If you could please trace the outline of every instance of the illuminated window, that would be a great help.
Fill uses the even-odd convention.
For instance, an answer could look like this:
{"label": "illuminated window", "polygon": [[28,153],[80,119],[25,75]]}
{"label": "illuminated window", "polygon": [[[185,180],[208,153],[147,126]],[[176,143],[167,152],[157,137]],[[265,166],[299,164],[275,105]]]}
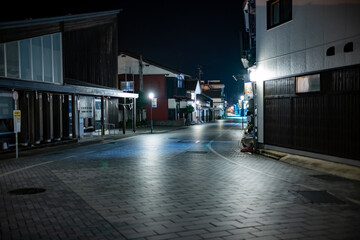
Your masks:
{"label": "illuminated window", "polygon": [[296,77],[296,93],[302,93],[315,92],[319,92],[320,90],[320,74],[312,74],[314,75],[309,75],[298,77]]}
{"label": "illuminated window", "polygon": [[289,21],[292,19],[292,0],[269,0],[271,1],[267,1],[267,29],[270,29],[277,26]]}

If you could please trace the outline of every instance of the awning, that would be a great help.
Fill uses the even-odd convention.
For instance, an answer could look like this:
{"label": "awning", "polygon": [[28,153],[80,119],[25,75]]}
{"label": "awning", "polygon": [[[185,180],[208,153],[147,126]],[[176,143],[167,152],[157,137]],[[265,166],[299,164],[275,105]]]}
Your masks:
{"label": "awning", "polygon": [[49,92],[68,94],[73,94],[95,96],[103,96],[119,98],[138,98],[138,93],[128,93],[114,88],[87,86],[68,84],[64,85],[47,83],[20,80],[16,79],[12,79],[0,77],[0,88],[4,88],[18,90],[40,91]]}
{"label": "awning", "polygon": [[201,101],[208,102],[212,101],[212,98],[202,93],[201,94],[197,94],[196,96],[197,100]]}
{"label": "awning", "polygon": [[188,96],[180,96],[174,95],[173,98],[177,100],[190,101],[194,101],[192,99],[187,97]]}

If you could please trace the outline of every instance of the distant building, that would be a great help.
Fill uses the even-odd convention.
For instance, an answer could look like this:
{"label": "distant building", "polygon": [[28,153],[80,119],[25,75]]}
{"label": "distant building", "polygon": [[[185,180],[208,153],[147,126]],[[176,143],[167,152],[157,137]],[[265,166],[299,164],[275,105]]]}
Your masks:
{"label": "distant building", "polygon": [[201,81],[201,89],[203,94],[211,98],[213,102],[213,110],[214,118],[216,119],[223,118],[226,110],[225,107],[225,94],[224,92],[225,84],[221,83],[220,80],[209,80],[207,81]]}
{"label": "distant building", "polygon": [[[185,85],[185,81],[190,78],[190,76],[181,72],[162,65],[129,52],[123,52],[118,57],[118,77],[119,85],[122,90],[138,93],[142,89],[146,97],[147,97],[150,92],[153,92],[157,101],[157,107],[153,109],[153,119],[155,125],[180,125],[184,123],[184,113],[188,100]],[[146,119],[150,121],[150,100],[146,107]],[[140,80],[142,77],[142,87]]]}
{"label": "distant building", "polygon": [[190,79],[186,81],[185,82],[185,86],[187,93],[187,97],[188,101],[187,105],[191,105],[194,109],[194,111],[191,115],[190,118],[190,122],[194,122],[197,121],[197,116],[199,116],[198,112],[199,110],[198,106],[200,103],[198,99],[197,100],[197,95],[202,93],[201,92],[200,83],[198,79]]}
{"label": "distant building", "polygon": [[213,107],[213,102],[212,98],[202,93],[196,95],[196,99],[197,117],[197,122],[203,123],[205,122],[209,122],[214,120]]}
{"label": "distant building", "polygon": [[280,0],[256,0],[256,7],[256,48],[256,67],[251,70],[251,77],[257,84],[258,116],[257,120],[258,132],[258,141],[266,148],[321,158],[334,161],[348,162],[359,164],[360,156],[360,84],[360,1]]}
{"label": "distant building", "polygon": [[99,134],[105,134],[105,129],[118,126],[118,99],[123,98],[137,98],[137,94],[123,92],[117,89],[117,17],[119,10],[50,18],[0,23],[0,142],[5,149],[7,144],[13,144],[14,140],[12,115],[14,108],[14,102],[12,98],[12,91],[17,91],[19,95],[19,108],[21,112],[21,130],[19,134],[19,141],[21,145],[35,145],[47,142],[59,141],[70,138],[79,138],[87,132],[99,131]]}

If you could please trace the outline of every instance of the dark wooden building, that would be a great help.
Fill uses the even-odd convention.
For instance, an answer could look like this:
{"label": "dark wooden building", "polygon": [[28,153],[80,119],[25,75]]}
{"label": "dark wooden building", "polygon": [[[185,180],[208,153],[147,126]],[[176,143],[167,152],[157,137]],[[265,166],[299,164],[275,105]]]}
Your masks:
{"label": "dark wooden building", "polygon": [[319,84],[315,86],[313,91],[306,92],[302,92],[296,87],[301,79],[301,77],[292,77],[266,81],[264,83],[264,138],[266,144],[281,147],[327,155],[350,159],[360,160],[360,65],[322,71],[312,75],[316,78]]}
{"label": "dark wooden building", "polygon": [[12,118],[12,113],[16,104],[12,99],[12,92],[17,91],[19,95],[18,107],[21,111],[21,131],[19,135],[19,142],[24,145],[32,145],[72,138],[78,138],[89,132],[100,131],[102,135],[109,126],[118,127],[118,118],[119,98],[137,98],[137,94],[127,93],[118,90],[117,81],[117,64],[118,42],[117,17],[119,10],[109,11],[21,21],[0,23],[0,137],[3,148],[12,141],[14,128]]}

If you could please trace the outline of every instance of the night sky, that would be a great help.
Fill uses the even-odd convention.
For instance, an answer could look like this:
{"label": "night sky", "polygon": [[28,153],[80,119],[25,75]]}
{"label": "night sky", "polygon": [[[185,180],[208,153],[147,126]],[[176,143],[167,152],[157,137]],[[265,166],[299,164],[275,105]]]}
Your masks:
{"label": "night sky", "polygon": [[[122,9],[119,18],[119,50],[127,50],[163,65],[176,69],[194,77],[198,77],[197,70],[199,64],[202,68],[203,74],[201,78],[207,80],[220,80],[226,85],[225,89],[227,101],[235,101],[240,95],[240,83],[235,81],[232,76],[240,73],[242,67],[240,59],[240,33],[244,28],[243,23],[242,0],[218,1],[164,1],[150,1],[119,0],[77,1],[45,2],[28,1],[24,3],[18,3],[14,1],[9,3],[7,14],[1,14],[0,21],[18,20],[29,18],[49,17],[54,16],[118,9]],[[18,6],[22,6],[21,11]]]}

